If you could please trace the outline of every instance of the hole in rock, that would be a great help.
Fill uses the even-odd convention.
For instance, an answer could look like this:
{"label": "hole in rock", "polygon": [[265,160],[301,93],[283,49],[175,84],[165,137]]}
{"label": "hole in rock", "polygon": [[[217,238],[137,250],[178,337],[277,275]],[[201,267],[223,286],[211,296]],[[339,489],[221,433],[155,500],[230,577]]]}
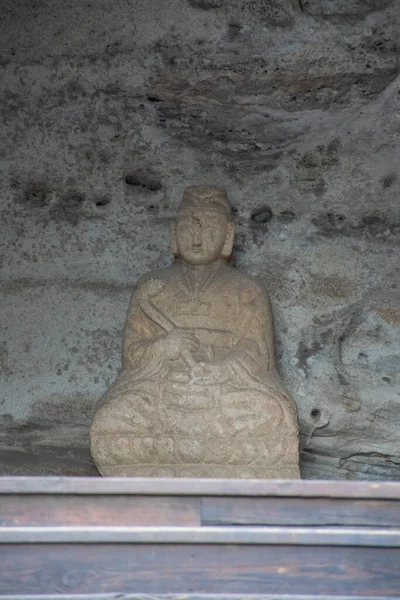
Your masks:
{"label": "hole in rock", "polygon": [[163,187],[161,183],[156,177],[143,173],[139,172],[137,173],[129,174],[125,176],[125,184],[129,185],[142,187],[154,192],[159,190]]}
{"label": "hole in rock", "polygon": [[273,215],[272,209],[268,206],[264,206],[257,209],[251,214],[251,220],[257,223],[266,223],[272,219]]}
{"label": "hole in rock", "polygon": [[315,420],[319,419],[321,415],[321,411],[318,409],[317,408],[313,408],[310,413],[311,417]]}
{"label": "hole in rock", "polygon": [[110,199],[108,198],[104,198],[99,200],[95,203],[96,205],[97,206],[102,207],[108,205],[110,203]]}

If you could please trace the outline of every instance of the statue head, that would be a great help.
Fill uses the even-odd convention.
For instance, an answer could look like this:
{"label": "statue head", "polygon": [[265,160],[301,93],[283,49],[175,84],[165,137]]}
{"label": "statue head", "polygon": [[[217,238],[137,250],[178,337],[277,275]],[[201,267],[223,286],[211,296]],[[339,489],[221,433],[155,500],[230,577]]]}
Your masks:
{"label": "statue head", "polygon": [[234,233],[234,225],[231,219],[231,210],[226,191],[221,189],[202,186],[192,186],[185,189],[181,203],[172,230],[171,250],[175,256],[180,258],[185,262],[193,266],[201,266],[213,263],[222,259],[227,260],[231,255],[233,247]]}

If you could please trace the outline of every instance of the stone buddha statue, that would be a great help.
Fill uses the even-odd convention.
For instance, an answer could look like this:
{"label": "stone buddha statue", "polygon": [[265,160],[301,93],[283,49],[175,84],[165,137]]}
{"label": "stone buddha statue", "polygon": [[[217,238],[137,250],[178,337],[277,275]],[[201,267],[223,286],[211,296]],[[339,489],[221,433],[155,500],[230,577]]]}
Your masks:
{"label": "stone buddha statue", "polygon": [[261,282],[232,268],[228,263],[233,248],[234,230],[226,191],[202,186],[193,186],[186,189],[172,229],[171,249],[176,258],[171,266],[147,274],[140,278],[133,292],[124,333],[122,370],[114,383],[101,399],[90,430],[91,450],[95,464],[103,476],[270,478],[299,478],[299,432],[295,405],[280,381],[275,364],[273,318],[268,293]]}

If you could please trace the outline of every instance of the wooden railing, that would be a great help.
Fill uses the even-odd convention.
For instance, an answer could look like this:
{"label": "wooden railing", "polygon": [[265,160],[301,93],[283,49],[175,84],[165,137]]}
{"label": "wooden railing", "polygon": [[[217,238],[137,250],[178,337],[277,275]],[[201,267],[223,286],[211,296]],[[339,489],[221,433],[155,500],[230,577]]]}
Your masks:
{"label": "wooden railing", "polygon": [[145,598],[226,599],[331,598],[400,598],[400,483],[168,479],[35,478],[0,478],[0,598],[65,598],[120,599]]}

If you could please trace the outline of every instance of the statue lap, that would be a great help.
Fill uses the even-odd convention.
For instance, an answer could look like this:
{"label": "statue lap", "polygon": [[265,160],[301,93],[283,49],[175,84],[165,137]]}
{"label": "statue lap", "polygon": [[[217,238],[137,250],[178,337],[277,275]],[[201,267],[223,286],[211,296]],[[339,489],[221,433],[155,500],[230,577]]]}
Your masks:
{"label": "statue lap", "polygon": [[[184,386],[173,386],[166,384],[153,394],[148,390],[127,392],[125,386],[125,394],[116,386],[96,415],[92,427],[92,450],[96,455],[96,462],[101,465],[103,475],[114,476],[202,477],[269,478],[299,478],[298,437],[295,418],[292,412],[283,409],[281,404],[287,402],[284,396],[279,400],[275,389],[270,395],[262,391],[248,389],[243,391],[231,390],[219,385],[196,388],[195,393]],[[129,378],[129,374],[121,374],[122,381]]]}

